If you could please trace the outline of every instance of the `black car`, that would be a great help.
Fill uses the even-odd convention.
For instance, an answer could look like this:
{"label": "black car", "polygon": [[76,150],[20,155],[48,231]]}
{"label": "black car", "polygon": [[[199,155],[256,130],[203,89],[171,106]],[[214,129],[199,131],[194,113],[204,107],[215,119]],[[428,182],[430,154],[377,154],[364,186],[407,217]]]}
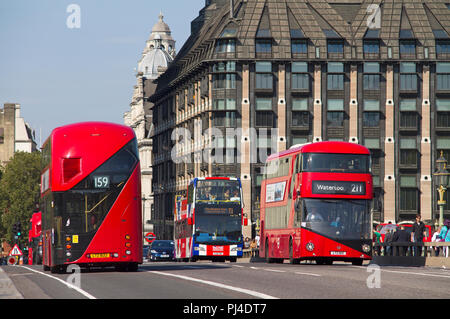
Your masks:
{"label": "black car", "polygon": [[154,241],[153,241],[150,247],[148,254],[148,259],[151,261],[166,260],[170,261],[174,260],[174,241],[172,240],[156,240]]}
{"label": "black car", "polygon": [[143,255],[144,259],[148,258],[150,247],[150,245],[144,245],[143,248]]}

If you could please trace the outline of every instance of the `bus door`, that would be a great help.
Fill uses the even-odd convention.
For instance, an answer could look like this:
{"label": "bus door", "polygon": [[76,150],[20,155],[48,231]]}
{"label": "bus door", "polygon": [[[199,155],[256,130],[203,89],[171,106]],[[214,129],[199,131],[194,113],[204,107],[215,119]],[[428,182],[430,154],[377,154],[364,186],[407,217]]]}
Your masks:
{"label": "bus door", "polygon": [[51,253],[52,255],[52,230],[47,230],[43,232],[43,257],[43,264],[47,266],[51,266],[52,258]]}
{"label": "bus door", "polygon": [[291,208],[293,212],[291,215],[294,219],[290,222],[294,229],[293,240],[294,251],[296,251],[296,247],[300,247],[301,233],[301,206],[300,208],[301,202],[300,195],[298,192],[300,189],[300,179],[301,157],[301,153],[296,155],[296,156],[293,168],[292,176],[291,181],[291,187],[290,191],[291,197],[290,201],[292,206]]}

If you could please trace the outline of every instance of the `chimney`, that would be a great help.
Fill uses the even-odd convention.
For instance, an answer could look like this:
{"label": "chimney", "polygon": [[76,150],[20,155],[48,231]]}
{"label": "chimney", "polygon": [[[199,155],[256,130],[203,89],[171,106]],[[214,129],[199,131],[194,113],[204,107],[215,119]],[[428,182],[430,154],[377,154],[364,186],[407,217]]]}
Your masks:
{"label": "chimney", "polygon": [[234,18],[234,0],[230,0],[230,18]]}

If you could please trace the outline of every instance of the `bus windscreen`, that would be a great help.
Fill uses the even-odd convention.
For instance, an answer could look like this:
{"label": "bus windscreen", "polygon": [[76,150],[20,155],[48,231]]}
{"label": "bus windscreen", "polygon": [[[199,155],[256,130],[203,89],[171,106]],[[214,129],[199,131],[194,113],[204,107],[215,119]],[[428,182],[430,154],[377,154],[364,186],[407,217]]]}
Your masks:
{"label": "bus windscreen", "polygon": [[237,203],[221,203],[219,206],[201,202],[196,204],[195,217],[195,228],[196,242],[198,243],[218,245],[221,244],[236,244],[241,242],[242,227],[241,218],[241,206]]}
{"label": "bus windscreen", "polygon": [[302,172],[313,172],[358,173],[365,174],[370,173],[370,156],[362,154],[340,154],[318,153],[304,153],[302,160]]}
{"label": "bus windscreen", "polygon": [[366,200],[351,200],[311,199],[302,199],[303,212],[302,221],[303,226],[324,236],[334,239],[338,239],[342,238],[349,239],[370,239],[370,227],[371,223],[370,216],[370,203]]}

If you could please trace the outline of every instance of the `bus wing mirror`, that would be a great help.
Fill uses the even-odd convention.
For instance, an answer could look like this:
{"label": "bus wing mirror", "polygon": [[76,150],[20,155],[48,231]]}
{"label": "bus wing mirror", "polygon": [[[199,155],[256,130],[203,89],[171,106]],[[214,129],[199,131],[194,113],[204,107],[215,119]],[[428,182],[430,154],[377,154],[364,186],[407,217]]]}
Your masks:
{"label": "bus wing mirror", "polygon": [[244,214],[242,210],[242,222],[243,226],[247,226],[248,225],[248,221],[247,214]]}

